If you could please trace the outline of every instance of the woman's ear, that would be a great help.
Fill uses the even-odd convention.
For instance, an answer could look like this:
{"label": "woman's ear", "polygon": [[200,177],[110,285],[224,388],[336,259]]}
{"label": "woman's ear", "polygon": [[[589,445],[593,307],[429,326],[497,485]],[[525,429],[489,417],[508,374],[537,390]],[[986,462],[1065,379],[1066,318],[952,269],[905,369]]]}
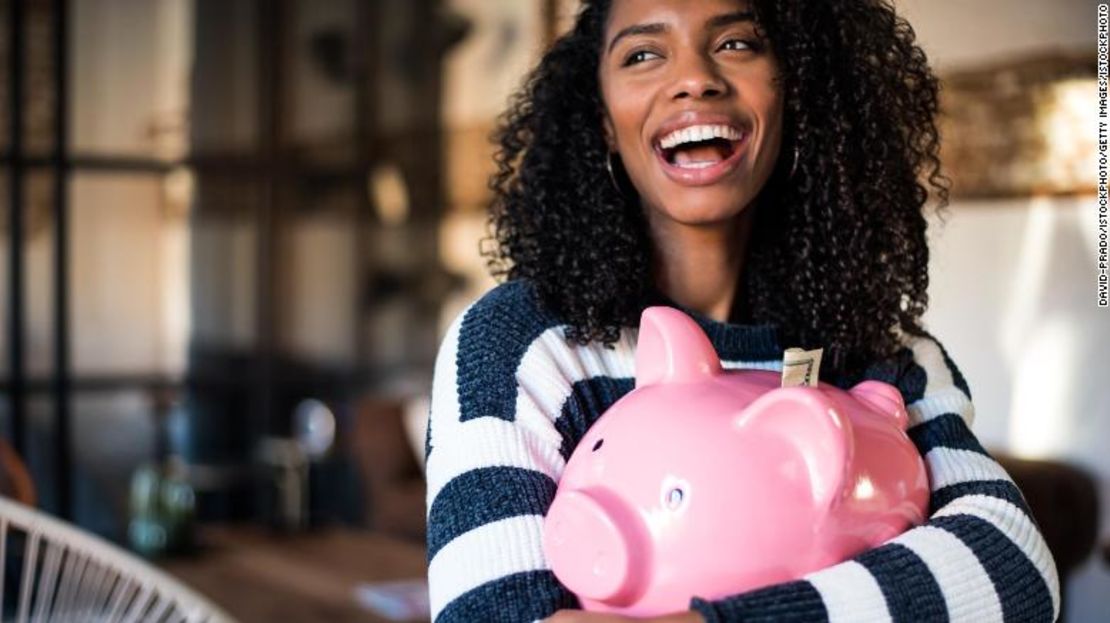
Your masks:
{"label": "woman's ear", "polygon": [[603,109],[602,112],[603,132],[603,136],[610,152],[617,152],[618,148],[615,131],[612,121],[607,111]]}

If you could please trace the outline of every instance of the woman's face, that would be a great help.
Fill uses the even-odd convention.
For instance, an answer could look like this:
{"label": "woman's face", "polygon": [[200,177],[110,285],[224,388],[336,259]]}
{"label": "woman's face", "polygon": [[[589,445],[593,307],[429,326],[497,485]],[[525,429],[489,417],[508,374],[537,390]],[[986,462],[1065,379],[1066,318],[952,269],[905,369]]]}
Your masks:
{"label": "woman's face", "polygon": [[782,102],[776,79],[777,65],[768,43],[758,37],[747,0],[614,0],[608,17],[599,66],[599,78],[606,111],[605,130],[610,149],[617,151],[645,206],[659,215],[689,225],[721,223],[735,217],[755,198],[773,170],[781,146]]}

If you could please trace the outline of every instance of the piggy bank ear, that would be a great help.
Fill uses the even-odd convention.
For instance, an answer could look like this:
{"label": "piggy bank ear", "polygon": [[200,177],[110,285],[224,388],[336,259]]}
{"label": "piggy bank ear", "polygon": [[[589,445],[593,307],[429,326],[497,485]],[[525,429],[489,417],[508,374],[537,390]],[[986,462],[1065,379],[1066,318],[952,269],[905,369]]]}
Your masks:
{"label": "piggy bank ear", "polygon": [[635,362],[636,387],[663,382],[692,382],[706,379],[721,372],[720,361],[711,343],[696,322],[682,311],[664,306],[646,308],[641,317]]}
{"label": "piggy bank ear", "polygon": [[753,451],[760,454],[759,463],[778,476],[796,481],[798,490],[811,491],[813,508],[822,510],[834,505],[849,484],[847,481],[854,448],[851,424],[846,415],[839,412],[833,403],[816,388],[802,387],[790,387],[771,390],[753,402],[735,417],[734,427],[743,434],[746,430],[761,438],[772,437],[777,443],[758,444]]}
{"label": "piggy bank ear", "polygon": [[854,397],[861,402],[882,414],[890,416],[901,430],[907,430],[909,425],[907,413],[902,395],[894,386],[880,381],[870,380],[859,383],[848,392]]}

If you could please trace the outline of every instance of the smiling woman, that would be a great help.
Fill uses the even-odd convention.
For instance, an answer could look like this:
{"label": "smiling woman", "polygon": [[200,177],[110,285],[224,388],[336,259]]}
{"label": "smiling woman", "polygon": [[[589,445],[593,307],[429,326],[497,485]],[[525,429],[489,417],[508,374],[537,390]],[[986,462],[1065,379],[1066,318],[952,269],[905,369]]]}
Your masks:
{"label": "smiling woman", "polygon": [[610,16],[607,31],[614,32],[600,60],[599,79],[605,113],[604,124],[607,146],[619,155],[651,218],[653,229],[668,221],[711,224],[730,220],[746,209],[773,171],[781,141],[782,94],[776,81],[777,61],[756,30],[751,12],[728,12],[730,3],[702,2],[676,10],[674,3],[642,4],[617,2]]}
{"label": "smiling woman", "polygon": [[924,209],[931,188],[943,206],[948,186],[937,161],[937,83],[910,27],[884,0],[585,0],[572,30],[553,44],[501,120],[491,216],[496,246],[488,255],[494,273],[509,278],[454,319],[437,358],[427,444],[429,583],[435,621],[530,621],[538,619],[619,621],[619,617],[576,611],[580,601],[554,577],[542,549],[542,525],[570,454],[602,412],[633,388],[637,320],[649,305],[670,305],[696,318],[726,367],[780,369],[784,346],[823,347],[827,359],[820,378],[843,388],[873,378],[896,385],[909,409],[912,439],[928,465],[932,490],[929,520],[885,545],[795,581],[737,595],[692,595],[689,609],[658,621],[835,621],[1051,620],[1058,614],[1059,589],[1055,566],[1017,488],[969,430],[974,414],[966,381],[941,345],[922,326],[928,280]]}

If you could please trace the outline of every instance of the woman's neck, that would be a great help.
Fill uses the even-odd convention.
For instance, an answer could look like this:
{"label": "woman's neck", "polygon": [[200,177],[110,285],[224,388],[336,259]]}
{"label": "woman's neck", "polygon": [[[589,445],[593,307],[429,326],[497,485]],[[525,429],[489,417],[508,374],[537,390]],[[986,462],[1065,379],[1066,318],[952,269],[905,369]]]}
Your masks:
{"label": "woman's neck", "polygon": [[722,322],[728,321],[736,303],[737,291],[749,238],[754,210],[745,209],[737,218],[723,225],[687,225],[659,217],[653,210],[648,210],[649,220],[656,256],[656,281],[660,290],[675,302]]}

